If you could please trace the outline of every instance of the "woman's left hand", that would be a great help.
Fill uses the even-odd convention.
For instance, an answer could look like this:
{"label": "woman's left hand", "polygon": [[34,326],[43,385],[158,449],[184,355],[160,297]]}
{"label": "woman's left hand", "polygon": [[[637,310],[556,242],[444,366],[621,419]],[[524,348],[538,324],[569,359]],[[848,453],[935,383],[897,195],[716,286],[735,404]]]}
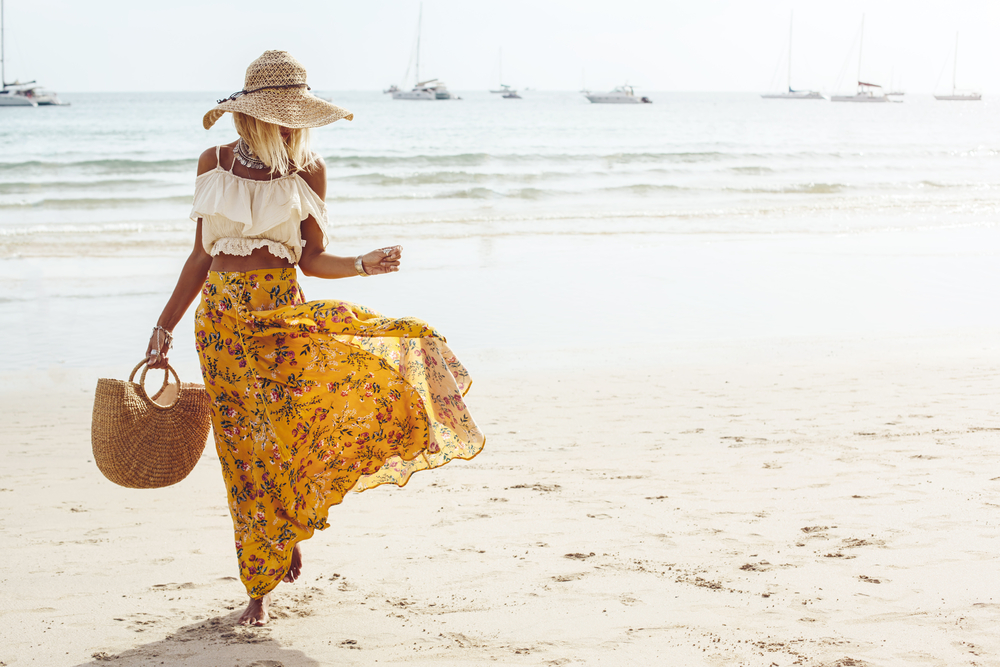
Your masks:
{"label": "woman's left hand", "polygon": [[398,271],[401,259],[402,247],[398,245],[382,248],[368,253],[362,256],[362,262],[365,272],[370,275],[376,275],[385,274]]}

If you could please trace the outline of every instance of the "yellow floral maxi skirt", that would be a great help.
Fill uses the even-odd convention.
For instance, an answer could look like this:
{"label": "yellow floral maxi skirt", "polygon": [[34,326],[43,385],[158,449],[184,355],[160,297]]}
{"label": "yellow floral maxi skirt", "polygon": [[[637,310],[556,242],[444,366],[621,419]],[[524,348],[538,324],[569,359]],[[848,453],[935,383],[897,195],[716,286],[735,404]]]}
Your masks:
{"label": "yellow floral maxi skirt", "polygon": [[294,544],[327,527],[327,512],[351,490],[360,491],[388,483],[404,486],[413,472],[442,466],[455,458],[472,459],[486,442],[462,400],[472,381],[443,338],[426,323],[412,318],[390,319],[358,305],[337,301],[305,302],[293,268],[244,272],[209,272],[196,316],[196,341],[206,387],[213,400],[213,432],[228,493],[241,578],[251,598],[259,598],[277,586],[289,567]]}

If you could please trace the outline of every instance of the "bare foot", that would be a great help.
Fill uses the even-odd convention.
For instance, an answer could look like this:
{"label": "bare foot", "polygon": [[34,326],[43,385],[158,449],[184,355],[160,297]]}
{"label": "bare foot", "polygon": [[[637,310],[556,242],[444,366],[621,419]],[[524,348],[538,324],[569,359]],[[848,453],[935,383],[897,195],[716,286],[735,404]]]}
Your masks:
{"label": "bare foot", "polygon": [[302,558],[299,544],[296,544],[293,549],[291,561],[289,568],[282,580],[283,582],[292,583],[300,576],[302,567]]}
{"label": "bare foot", "polygon": [[248,606],[241,616],[238,623],[241,625],[258,626],[264,626],[269,620],[268,608],[271,602],[271,598],[270,594],[266,594],[261,598],[256,599],[251,598]]}

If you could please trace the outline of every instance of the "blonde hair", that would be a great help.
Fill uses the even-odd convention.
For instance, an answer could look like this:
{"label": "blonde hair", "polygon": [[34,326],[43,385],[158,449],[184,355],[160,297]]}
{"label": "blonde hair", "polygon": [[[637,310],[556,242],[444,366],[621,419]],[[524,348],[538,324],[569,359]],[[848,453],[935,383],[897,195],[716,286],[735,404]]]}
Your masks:
{"label": "blonde hair", "polygon": [[232,112],[234,124],[238,133],[248,145],[251,151],[263,162],[270,167],[271,173],[286,174],[293,168],[300,171],[306,170],[317,161],[317,157],[310,149],[310,134],[308,128],[296,129],[291,127],[288,141],[283,140],[281,133],[281,126],[260,120],[244,113]]}

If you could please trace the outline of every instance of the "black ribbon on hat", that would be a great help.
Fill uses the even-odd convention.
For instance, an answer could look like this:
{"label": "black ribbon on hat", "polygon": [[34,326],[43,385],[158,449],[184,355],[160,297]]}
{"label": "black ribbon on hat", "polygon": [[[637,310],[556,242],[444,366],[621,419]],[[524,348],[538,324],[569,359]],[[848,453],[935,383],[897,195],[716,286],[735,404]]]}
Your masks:
{"label": "black ribbon on hat", "polygon": [[234,101],[241,96],[267,89],[277,89],[298,88],[305,87],[307,91],[312,89],[305,83],[301,84],[295,84],[279,85],[265,86],[251,90],[244,90],[238,91],[226,98],[220,99],[216,102],[219,104],[229,101]]}

